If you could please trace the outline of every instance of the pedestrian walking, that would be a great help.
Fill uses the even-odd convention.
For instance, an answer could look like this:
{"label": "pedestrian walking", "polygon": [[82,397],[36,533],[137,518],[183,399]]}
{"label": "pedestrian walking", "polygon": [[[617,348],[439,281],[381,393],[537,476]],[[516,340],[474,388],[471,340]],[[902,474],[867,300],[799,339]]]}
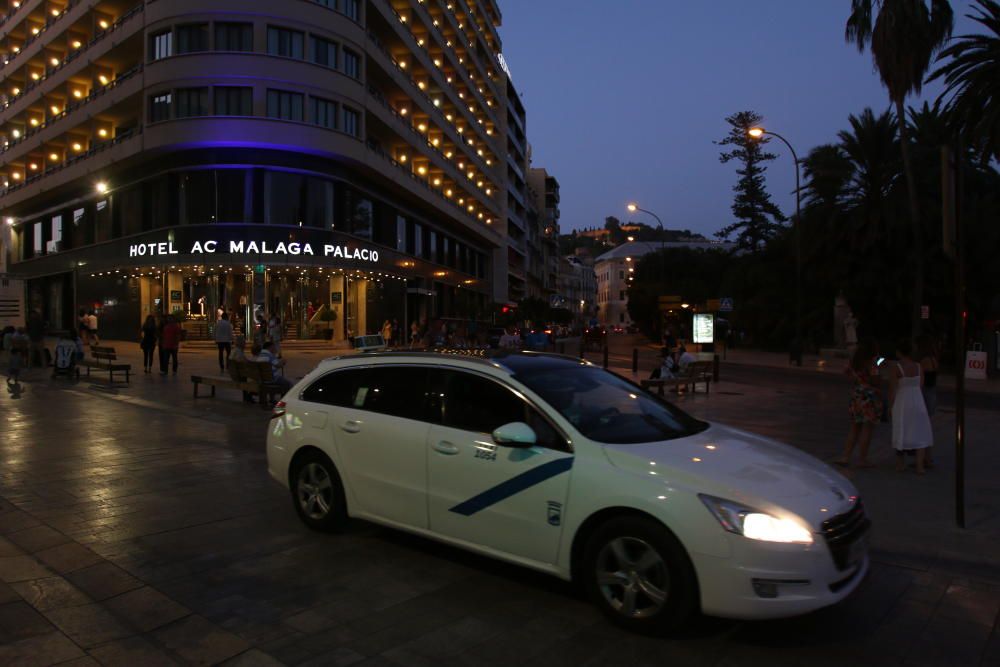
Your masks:
{"label": "pedestrian walking", "polygon": [[896,344],[898,361],[891,377],[890,392],[890,401],[892,417],[892,445],[896,452],[896,467],[900,472],[905,469],[905,453],[916,451],[916,470],[918,474],[925,474],[927,450],[933,445],[933,432],[921,389],[923,385],[923,372],[920,364],[913,359],[913,346],[910,339],[902,339]]}
{"label": "pedestrian walking", "polygon": [[24,327],[18,327],[6,346],[9,351],[8,356],[7,384],[17,384],[19,380],[20,374],[26,363],[28,352],[30,348],[30,340],[25,331]]}
{"label": "pedestrian walking", "polygon": [[85,346],[89,346],[90,342],[89,331],[89,318],[86,309],[82,308],[78,312],[77,326],[81,340],[82,339]]}
{"label": "pedestrian walking", "polygon": [[215,339],[218,349],[218,359],[220,372],[224,372],[228,367],[228,359],[232,349],[233,335],[233,328],[230,322],[228,313],[223,313],[220,319],[216,322],[215,329]]}
{"label": "pedestrian walking", "polygon": [[91,309],[88,314],[87,318],[88,322],[88,329],[90,337],[90,345],[99,345],[100,341],[98,333],[98,319],[95,310]]}
{"label": "pedestrian walking", "polygon": [[154,352],[157,344],[157,339],[158,329],[156,320],[151,313],[147,317],[141,329],[140,347],[143,352],[143,367],[144,373],[150,373],[153,365]]}
{"label": "pedestrian walking", "polygon": [[381,334],[384,340],[386,346],[391,346],[392,340],[392,326],[390,320],[386,319],[383,324],[381,330]]}
{"label": "pedestrian walking", "polygon": [[845,372],[853,381],[849,409],[851,424],[842,456],[833,462],[838,465],[850,466],[853,452],[856,445],[859,449],[859,467],[865,468],[873,466],[868,459],[868,452],[875,425],[880,421],[883,407],[878,366],[876,362],[877,348],[873,341],[867,339],[856,346],[850,362]]}
{"label": "pedestrian walking", "polygon": [[181,334],[181,328],[172,315],[167,315],[165,319],[165,323],[160,341],[160,375],[167,375],[168,368],[172,359],[172,371],[176,376],[178,365],[178,356]]}

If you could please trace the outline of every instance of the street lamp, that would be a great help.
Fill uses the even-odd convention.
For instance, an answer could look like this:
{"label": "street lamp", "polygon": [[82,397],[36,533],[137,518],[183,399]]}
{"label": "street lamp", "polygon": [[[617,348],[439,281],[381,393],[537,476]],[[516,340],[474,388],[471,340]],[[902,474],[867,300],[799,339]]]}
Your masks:
{"label": "street lamp", "polygon": [[[666,277],[666,257],[663,251],[665,248],[665,233],[661,218],[651,211],[641,208],[634,202],[627,203],[627,209],[630,213],[641,212],[645,213],[656,219],[660,233],[660,240],[661,282],[665,287],[667,282]],[[629,237],[629,241],[633,241],[633,237]]]}
{"label": "street lamp", "polygon": [[782,136],[775,132],[769,131],[761,127],[752,127],[747,130],[748,136],[755,140],[760,140],[766,135],[774,136],[784,143],[791,153],[795,167],[795,183],[796,215],[794,224],[796,266],[795,309],[795,339],[791,354],[797,366],[802,366],[802,288],[801,271],[802,265],[801,240],[800,166],[796,152],[790,143]]}

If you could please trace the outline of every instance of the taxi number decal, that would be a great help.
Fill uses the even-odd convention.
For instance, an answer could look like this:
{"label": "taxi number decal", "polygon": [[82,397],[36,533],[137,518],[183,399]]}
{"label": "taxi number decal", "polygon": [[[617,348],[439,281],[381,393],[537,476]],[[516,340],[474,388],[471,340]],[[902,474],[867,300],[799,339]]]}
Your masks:
{"label": "taxi number decal", "polygon": [[490,461],[495,461],[497,456],[495,451],[488,450],[482,449],[477,449],[474,456],[475,458],[482,459]]}

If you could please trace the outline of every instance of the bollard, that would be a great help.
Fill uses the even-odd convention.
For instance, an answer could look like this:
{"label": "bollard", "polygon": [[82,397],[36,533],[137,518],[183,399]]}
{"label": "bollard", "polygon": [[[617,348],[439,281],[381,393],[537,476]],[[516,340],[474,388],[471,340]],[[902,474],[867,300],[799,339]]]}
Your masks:
{"label": "bollard", "polygon": [[580,349],[579,356],[581,360],[585,359],[585,344],[582,338],[581,337],[580,345]]}
{"label": "bollard", "polygon": [[720,359],[718,354],[713,355],[713,382],[718,383],[719,381]]}
{"label": "bollard", "polygon": [[633,347],[632,364],[632,372],[637,374],[638,370],[638,349]]}
{"label": "bollard", "polygon": [[606,344],[603,349],[603,368],[608,370],[609,362],[609,350]]}
{"label": "bollard", "polygon": [[558,353],[564,355],[565,353],[565,342],[560,342],[559,344]]}

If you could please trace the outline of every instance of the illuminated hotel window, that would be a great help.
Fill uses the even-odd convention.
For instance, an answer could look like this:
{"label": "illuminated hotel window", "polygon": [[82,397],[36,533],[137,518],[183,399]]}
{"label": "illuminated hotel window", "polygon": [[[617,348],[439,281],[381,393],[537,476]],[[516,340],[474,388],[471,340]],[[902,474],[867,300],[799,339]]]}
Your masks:
{"label": "illuminated hotel window", "polygon": [[222,86],[214,88],[214,95],[215,115],[242,116],[253,116],[252,101],[252,87],[238,87]]}
{"label": "illuminated hotel window", "polygon": [[358,112],[345,107],[343,111],[343,131],[353,136],[358,136],[359,132],[359,116]]}
{"label": "illuminated hotel window", "polygon": [[151,60],[157,60],[172,56],[172,32],[168,30],[152,35],[150,39],[150,44]]}
{"label": "illuminated hotel window", "polygon": [[335,130],[337,122],[337,107],[336,103],[322,98],[311,97],[310,100],[311,107],[310,122],[319,126]]}
{"label": "illuminated hotel window", "polygon": [[197,116],[204,116],[209,114],[208,97],[208,87],[195,88],[179,89],[176,92],[176,114],[178,118]]}
{"label": "illuminated hotel window", "polygon": [[299,59],[303,59],[304,55],[304,35],[302,32],[268,26],[267,38],[268,54]]}
{"label": "illuminated hotel window", "polygon": [[181,54],[206,51],[208,50],[208,23],[193,24],[181,25],[176,28],[177,46],[177,53]]}
{"label": "illuminated hotel window", "polygon": [[215,27],[215,50],[245,52],[253,51],[253,24],[247,23],[216,22]]}
{"label": "illuminated hotel window", "polygon": [[268,89],[267,94],[267,116],[273,118],[303,122],[303,106],[304,98],[303,94],[286,91]]}
{"label": "illuminated hotel window", "polygon": [[311,61],[320,65],[332,68],[336,68],[337,64],[337,43],[320,37],[311,36]]}
{"label": "illuminated hotel window", "polygon": [[171,118],[172,95],[168,93],[153,96],[150,100],[150,122],[153,123],[167,120]]}
{"label": "illuminated hotel window", "polygon": [[360,78],[360,59],[357,53],[356,53],[346,48],[344,50],[344,72],[349,76],[356,78]]}

